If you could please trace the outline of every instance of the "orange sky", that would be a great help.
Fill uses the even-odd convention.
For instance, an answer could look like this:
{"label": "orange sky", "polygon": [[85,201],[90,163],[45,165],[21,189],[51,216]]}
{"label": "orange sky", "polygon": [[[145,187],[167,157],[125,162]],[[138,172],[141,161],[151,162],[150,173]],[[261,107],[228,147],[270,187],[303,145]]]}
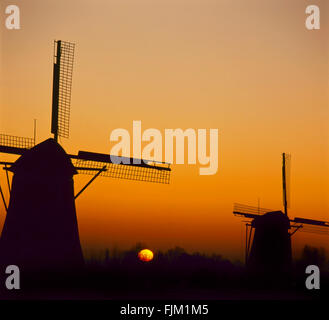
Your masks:
{"label": "orange sky", "polygon": [[[21,31],[9,31],[4,28],[4,7],[13,2],[1,0],[0,15],[0,73],[0,132],[21,136],[33,136],[33,119],[38,119],[38,143],[50,136],[51,93],[53,40],[60,39],[77,43],[74,69],[70,137],[60,142],[69,153],[85,150],[108,153],[112,145],[109,139],[111,131],[117,128],[132,129],[132,120],[141,120],[143,129],[154,128],[161,130],[165,128],[219,128],[219,172],[213,176],[199,176],[197,166],[175,165],[170,186],[100,178],[76,201],[81,239],[84,249],[110,247],[128,248],[140,240],[156,251],[178,245],[192,251],[218,252],[230,257],[242,259],[244,246],[244,227],[240,220],[231,214],[234,201],[256,206],[258,197],[262,207],[282,209],[281,178],[281,152],[292,153],[290,216],[329,220],[328,176],[329,172],[328,137],[329,10],[327,1],[241,0],[121,0],[73,1],[15,0],[21,11]],[[318,4],[321,11],[321,30],[309,31],[305,28],[305,7],[310,4]],[[328,237],[298,233],[294,237],[294,248],[298,249],[305,244],[328,246]],[[77,176],[75,180],[77,191],[87,182],[90,176]],[[0,206],[0,222],[3,223],[4,209]],[[5,175],[1,172],[0,178],[3,187]]]}

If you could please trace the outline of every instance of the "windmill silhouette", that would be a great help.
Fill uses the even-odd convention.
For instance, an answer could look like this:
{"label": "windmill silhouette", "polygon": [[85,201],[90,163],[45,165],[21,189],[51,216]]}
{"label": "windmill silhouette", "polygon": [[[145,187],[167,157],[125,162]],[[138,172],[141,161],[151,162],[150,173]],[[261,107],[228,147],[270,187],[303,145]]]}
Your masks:
{"label": "windmill silhouette", "polygon": [[316,233],[329,234],[329,222],[296,217],[290,220],[288,216],[289,198],[289,181],[290,155],[282,153],[282,175],[283,197],[283,211],[275,211],[268,209],[240,204],[234,203],[233,214],[241,217],[246,218],[245,260],[248,267],[257,273],[269,274],[273,276],[275,274],[279,276],[283,274],[290,274],[292,258],[291,247],[291,238],[298,230],[306,232]]}
{"label": "windmill silhouette", "polygon": [[[86,151],[79,151],[77,155],[67,154],[58,142],[58,137],[69,138],[69,130],[72,80],[75,44],[58,40],[54,42],[54,59],[51,132],[54,137],[35,145],[35,139],[0,134],[0,152],[20,156],[15,162],[0,162],[5,169],[10,198],[8,206],[3,192],[0,185],[1,198],[7,213],[0,240],[0,266],[12,264],[20,266],[26,270],[65,270],[82,266],[84,262],[80,243],[75,205],[75,199],[99,176],[169,184],[171,169],[169,163],[123,157]],[[74,194],[74,187],[73,176],[79,173],[94,175],[90,180],[78,193]],[[10,182],[8,172],[13,172],[12,184]]]}

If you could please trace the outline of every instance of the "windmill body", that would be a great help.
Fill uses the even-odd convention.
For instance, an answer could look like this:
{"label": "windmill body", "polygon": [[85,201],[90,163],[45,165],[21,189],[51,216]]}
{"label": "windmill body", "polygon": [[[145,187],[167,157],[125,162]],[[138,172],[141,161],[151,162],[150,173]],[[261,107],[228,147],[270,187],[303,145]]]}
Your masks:
{"label": "windmill body", "polygon": [[291,248],[291,238],[289,232],[290,228],[290,220],[280,211],[272,211],[256,217],[252,220],[253,227],[255,230],[254,237],[250,252],[249,258],[247,263],[248,267],[258,272],[274,273],[278,272],[280,273],[289,272],[291,265],[291,259],[292,255]]}
{"label": "windmill body", "polygon": [[0,261],[3,266],[14,264],[22,267],[24,271],[38,269],[53,270],[81,267],[83,263],[83,258],[79,236],[74,197],[73,176],[77,173],[70,158],[59,144],[53,139],[48,139],[25,152],[9,169],[13,174],[10,202],[0,241]]}

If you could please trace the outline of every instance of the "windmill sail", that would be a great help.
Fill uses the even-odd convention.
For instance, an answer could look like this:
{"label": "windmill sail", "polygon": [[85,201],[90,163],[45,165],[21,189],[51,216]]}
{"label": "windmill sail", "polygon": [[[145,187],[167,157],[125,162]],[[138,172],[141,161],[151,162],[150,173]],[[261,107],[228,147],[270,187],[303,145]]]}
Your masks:
{"label": "windmill sail", "polygon": [[54,135],[55,140],[58,141],[58,136],[61,137],[68,138],[69,136],[70,109],[73,68],[75,44],[63,41],[54,41],[54,58],[53,81],[53,90],[52,113],[52,120],[51,131]]}
{"label": "windmill sail", "polygon": [[314,233],[319,234],[324,234],[328,235],[329,233],[329,222],[327,221],[323,221],[310,219],[304,218],[295,217],[294,220],[291,220],[292,223],[294,223],[294,226],[299,226],[299,230],[302,232]]}
{"label": "windmill sail", "polygon": [[32,148],[35,144],[35,140],[32,138],[30,138],[15,136],[4,134],[0,134],[0,152],[4,153],[15,154],[22,154],[28,149]]}
{"label": "windmill sail", "polygon": [[112,156],[107,154],[96,153],[84,151],[79,151],[78,156],[73,156],[73,162],[79,173],[86,174],[94,174],[95,169],[98,170],[105,168],[100,174],[100,176],[107,177],[124,179],[142,181],[158,183],[169,184],[171,171],[170,164],[162,162],[150,161],[116,156]]}
{"label": "windmill sail", "polygon": [[235,203],[233,209],[233,214],[243,216],[249,218],[253,218],[261,214],[265,214],[265,213],[273,211],[274,210],[264,208],[247,205],[241,204],[239,203]]}
{"label": "windmill sail", "polygon": [[284,153],[282,155],[282,173],[283,193],[283,200],[284,212],[287,217],[288,215],[288,210],[290,202],[290,169],[291,155]]}
{"label": "windmill sail", "polygon": [[295,218],[294,218],[293,222],[301,223],[306,224],[312,225],[316,226],[329,227],[329,222],[317,220],[302,218],[297,217]]}

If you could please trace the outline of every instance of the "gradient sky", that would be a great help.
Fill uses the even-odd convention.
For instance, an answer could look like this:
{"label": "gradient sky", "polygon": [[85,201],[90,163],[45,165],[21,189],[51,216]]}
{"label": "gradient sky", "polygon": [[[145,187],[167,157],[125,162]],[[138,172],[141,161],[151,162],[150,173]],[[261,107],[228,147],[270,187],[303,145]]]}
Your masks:
{"label": "gradient sky", "polygon": [[[281,152],[292,154],[290,216],[329,220],[329,131],[328,127],[329,113],[328,79],[329,75],[329,5],[327,1],[281,0],[98,0],[47,1],[43,0],[14,0],[21,10],[21,30],[9,31],[4,28],[4,8],[13,1],[1,1],[0,9],[0,132],[20,136],[33,136],[33,118],[38,120],[37,142],[41,142],[50,136],[53,39],[60,39],[77,43],[73,81],[70,139],[61,139],[62,146],[70,153],[85,150],[108,153],[112,145],[109,138],[111,131],[117,128],[132,129],[132,120],[141,120],[143,128],[183,128],[219,128],[219,172],[213,176],[199,176],[197,166],[174,165],[171,185],[161,185],[105,178],[99,178],[76,202],[81,240],[84,249],[112,247],[127,248],[141,240],[154,250],[165,249],[178,245],[190,251],[216,252],[232,258],[242,258],[244,247],[244,224],[232,214],[233,203],[238,202],[257,206],[258,198],[262,207],[282,210],[281,165]],[[305,244],[328,247],[328,237],[297,232],[293,244],[296,253]],[[305,8],[311,4],[319,5],[321,12],[321,30],[310,31],[305,28]],[[82,175],[75,177],[76,190],[80,189],[91,177]],[[4,219],[4,208],[0,206],[0,225]],[[5,175],[0,172],[1,184],[5,186]]]}

